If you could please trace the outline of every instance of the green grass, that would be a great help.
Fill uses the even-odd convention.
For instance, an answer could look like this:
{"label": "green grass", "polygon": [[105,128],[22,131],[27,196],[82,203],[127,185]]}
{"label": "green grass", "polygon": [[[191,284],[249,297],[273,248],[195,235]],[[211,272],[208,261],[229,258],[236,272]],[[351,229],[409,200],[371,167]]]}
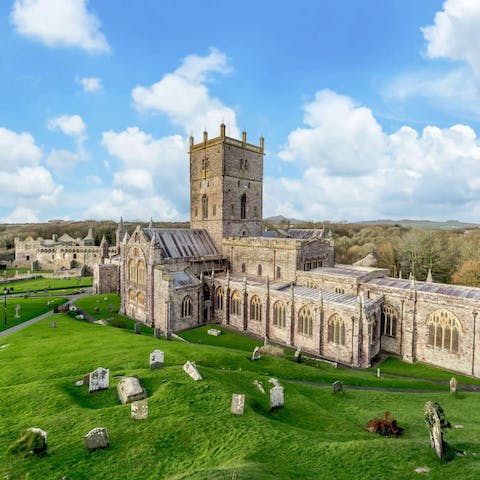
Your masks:
{"label": "green grass", "polygon": [[91,286],[93,281],[92,277],[80,277],[76,278],[69,278],[65,279],[51,278],[41,278],[30,280],[21,280],[5,283],[0,285],[2,293],[5,288],[13,289],[13,293],[28,293],[26,292],[35,293],[33,292],[47,293],[56,292],[65,290],[65,292],[72,293],[71,290],[73,290]]}
{"label": "green grass", "polygon": [[[209,325],[207,326],[202,326],[182,332],[180,336],[190,342],[195,343],[233,348],[234,349],[252,352],[256,346],[260,346],[264,343],[242,335],[239,335],[217,325]],[[217,337],[208,334],[207,332],[210,328],[214,328],[223,332],[221,335]]]}
{"label": "green grass", "polygon": [[[448,392],[423,394],[349,390],[351,380],[371,386],[382,384],[383,379],[376,379],[374,373],[337,369],[324,365],[314,368],[283,359],[266,357],[254,362],[250,360],[250,352],[230,348],[167,341],[74,320],[66,315],[56,315],[57,329],[50,329],[50,320],[41,321],[2,340],[10,346],[0,350],[0,446],[0,479],[58,479],[64,476],[77,480],[108,479],[230,480],[235,472],[239,480],[320,479],[403,479],[420,478],[413,470],[419,466],[430,466],[429,479],[459,478],[480,479],[480,395],[463,392],[453,397]],[[423,405],[428,400],[439,401],[452,424],[464,424],[464,430],[450,430],[446,438],[452,446],[470,454],[447,463],[440,463],[432,454],[423,417]],[[149,394],[149,420],[135,422],[130,419],[130,407],[120,405],[115,390],[115,375],[139,375]],[[39,458],[11,454],[6,450],[30,426],[40,427],[48,432],[48,454]],[[404,437],[397,439],[384,438],[365,432],[364,427],[370,418],[381,416],[388,409],[406,431]],[[261,380],[267,389],[270,376],[280,378],[285,388],[285,409],[269,412],[268,399],[252,386],[253,379]],[[86,386],[76,387],[74,382],[99,365],[110,369],[111,387],[106,391],[88,395]],[[111,448],[91,453],[86,450],[83,437],[91,428],[105,426],[109,432]],[[343,380],[347,386],[345,395],[332,395],[330,387],[322,388],[286,382],[290,379],[324,382],[332,378]],[[245,415],[238,417],[230,414],[231,394],[246,393]],[[157,347],[165,351],[164,370],[151,371],[148,367],[149,353]],[[186,360],[194,360],[205,380],[194,383],[180,368]],[[393,385],[423,388],[425,382],[392,378]]]}
{"label": "green grass", "polygon": [[[88,312],[92,316],[97,319],[108,319],[111,326],[122,328],[133,331],[136,321],[128,317],[119,314],[118,311],[120,307],[120,298],[119,294],[104,294],[100,295],[93,295],[82,298],[76,301],[76,305],[84,311]],[[148,326],[141,324],[141,334],[149,334],[153,335],[153,329]],[[109,305],[112,305],[112,311],[109,310]]]}
{"label": "green grass", "polygon": [[[0,303],[0,331],[4,330],[11,327],[24,322],[49,311],[53,309],[55,305],[59,305],[64,303],[68,300],[62,297],[34,298],[7,297],[7,324],[4,323],[4,300],[2,299]],[[15,308],[17,304],[21,307],[19,311],[20,318],[15,318]],[[46,304],[50,301],[50,305]]]}
{"label": "green grass", "polygon": [[0,280],[1,278],[2,280],[3,276],[10,277],[15,276],[18,271],[18,274],[26,274],[31,273],[29,274],[35,275],[45,273],[53,273],[53,270],[39,270],[31,271],[33,270],[26,268],[21,267],[17,268],[11,268],[3,270],[0,270]]}

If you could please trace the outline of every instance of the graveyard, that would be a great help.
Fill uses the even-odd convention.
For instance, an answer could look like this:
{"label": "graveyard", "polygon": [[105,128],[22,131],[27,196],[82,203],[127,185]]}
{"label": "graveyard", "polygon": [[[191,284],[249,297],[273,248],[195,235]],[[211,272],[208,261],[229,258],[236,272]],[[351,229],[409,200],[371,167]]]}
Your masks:
{"label": "graveyard", "polygon": [[67,278],[55,278],[41,277],[33,279],[18,280],[14,280],[7,282],[1,284],[1,290],[8,289],[13,293],[27,293],[31,294],[38,293],[42,294],[49,293],[53,293],[57,294],[64,291],[70,293],[74,293],[75,290],[79,290],[85,287],[90,287],[92,284],[92,277],[83,276],[85,277]]}
{"label": "graveyard", "polygon": [[[188,331],[191,343],[177,340],[155,339],[150,330],[135,335],[132,328],[113,328],[76,320],[67,314],[58,314],[0,339],[0,373],[1,383],[0,478],[17,479],[80,479],[103,478],[128,479],[238,479],[399,478],[421,478],[427,474],[414,472],[416,468],[427,468],[430,480],[453,475],[463,479],[480,477],[480,393],[467,391],[468,384],[473,390],[479,382],[456,374],[460,389],[453,396],[447,384],[453,373],[421,365],[409,365],[396,360],[386,360],[378,378],[376,370],[351,370],[317,362],[314,366],[294,362],[291,354],[281,358],[263,355],[253,362],[251,347],[262,344],[220,328],[221,334],[210,338],[219,345],[207,344],[205,329]],[[424,417],[424,406],[427,401],[439,402],[452,426],[444,437],[455,453],[452,460],[440,462],[431,448]],[[30,427],[42,429],[49,436],[45,455],[14,454],[8,449]],[[369,432],[365,428],[371,419],[384,416],[388,410],[404,431],[400,438],[383,437]],[[120,383],[133,384],[132,378],[138,379],[135,389],[144,391],[146,398],[136,403],[122,403],[119,398]],[[94,384],[85,385],[85,378],[100,367],[109,370],[109,388],[88,393]],[[110,314],[108,306],[115,298],[93,297],[84,299],[92,316],[96,305],[100,305],[98,315]],[[283,406],[271,409],[271,395],[277,384],[283,392]],[[344,388],[334,395],[331,385],[338,380]],[[152,352],[162,351],[153,355],[160,364],[151,368]],[[102,446],[91,451],[86,447],[92,443]],[[193,366],[202,379],[191,377]]]}

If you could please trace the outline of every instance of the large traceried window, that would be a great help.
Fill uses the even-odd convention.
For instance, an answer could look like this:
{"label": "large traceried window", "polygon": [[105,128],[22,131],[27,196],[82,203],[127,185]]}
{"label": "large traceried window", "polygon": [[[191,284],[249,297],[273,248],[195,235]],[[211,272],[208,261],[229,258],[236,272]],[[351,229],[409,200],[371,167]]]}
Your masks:
{"label": "large traceried window", "polygon": [[137,295],[137,304],[142,307],[146,306],[145,305],[145,296],[143,292],[139,292]]}
{"label": "large traceried window", "polygon": [[328,342],[334,343],[340,345],[345,345],[345,324],[343,319],[337,314],[333,314],[328,321]]}
{"label": "large traceried window", "polygon": [[459,351],[459,334],[461,331],[461,325],[457,317],[449,311],[444,309],[440,309],[433,312],[427,317],[428,335],[428,345],[438,349],[446,350],[455,353]]}
{"label": "large traceried window", "polygon": [[282,301],[277,301],[273,306],[273,325],[278,326],[276,327],[284,328],[286,324],[286,310],[285,305]]}
{"label": "large traceried window", "polygon": [[398,320],[398,313],[396,309],[391,305],[385,304],[382,309],[381,326],[381,334],[392,337],[396,337],[396,333]]}
{"label": "large traceried window", "polygon": [[133,282],[135,282],[137,281],[136,272],[137,274],[135,260],[132,258],[131,258],[128,263],[128,270],[129,280]]}
{"label": "large traceried window", "polygon": [[262,318],[261,304],[261,300],[257,295],[253,296],[250,302],[250,319],[256,321],[261,322]]}
{"label": "large traceried window", "polygon": [[202,219],[208,219],[208,198],[206,194],[203,194],[202,199]]}
{"label": "large traceried window", "polygon": [[191,316],[192,312],[192,302],[190,296],[187,295],[183,300],[182,303],[182,318],[188,317]]}
{"label": "large traceried window", "polygon": [[307,307],[303,307],[299,312],[298,317],[298,333],[309,336],[312,336],[313,332],[313,317],[311,311]]}
{"label": "large traceried window", "polygon": [[231,295],[230,313],[233,315],[240,315],[241,313],[241,301],[239,293],[235,290]]}
{"label": "large traceried window", "polygon": [[246,208],[247,202],[246,194],[244,192],[241,197],[241,219],[246,219],[246,212],[247,206]]}
{"label": "large traceried window", "polygon": [[136,297],[135,291],[132,289],[131,288],[128,292],[129,301],[132,303],[135,303]]}
{"label": "large traceried window", "polygon": [[223,310],[224,295],[224,291],[222,287],[218,287],[216,291],[215,298],[215,308],[218,310]]}
{"label": "large traceried window", "polygon": [[137,264],[137,282],[142,285],[146,284],[146,272],[145,263],[143,260],[139,260]]}

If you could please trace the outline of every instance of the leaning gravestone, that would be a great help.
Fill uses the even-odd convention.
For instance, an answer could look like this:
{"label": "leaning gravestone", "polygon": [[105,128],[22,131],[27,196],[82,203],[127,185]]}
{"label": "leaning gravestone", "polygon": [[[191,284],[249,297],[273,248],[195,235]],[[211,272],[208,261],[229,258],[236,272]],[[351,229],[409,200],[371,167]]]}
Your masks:
{"label": "leaning gravestone", "polygon": [[452,377],[450,381],[450,393],[452,394],[456,394],[457,390],[458,383],[455,377]]}
{"label": "leaning gravestone", "polygon": [[131,403],[135,401],[141,400],[147,397],[147,394],[145,390],[141,385],[139,379],[135,377],[123,377],[117,385],[117,392],[120,400],[122,404]]}
{"label": "leaning gravestone", "polygon": [[154,351],[150,353],[150,369],[154,370],[163,368],[164,364],[164,352],[160,350],[154,350]]}
{"label": "leaning gravestone", "polygon": [[255,380],[253,383],[259,391],[263,394],[265,394],[265,391],[263,385],[261,381]]}
{"label": "leaning gravestone", "polygon": [[154,336],[156,339],[160,339],[162,334],[162,332],[160,328],[154,328]]}
{"label": "leaning gravestone", "polygon": [[336,381],[332,384],[332,388],[333,394],[335,394],[341,392],[343,392],[343,383],[340,381]]}
{"label": "leaning gravestone", "polygon": [[294,355],[294,359],[296,363],[301,363],[301,360],[302,346],[299,346],[296,351]]}
{"label": "leaning gravestone", "polygon": [[141,332],[141,322],[136,322],[134,325],[134,333],[136,334],[140,334]]}
{"label": "leaning gravestone", "polygon": [[89,393],[97,391],[104,390],[109,388],[109,370],[100,367],[95,370],[89,374]]}
{"label": "leaning gravestone", "polygon": [[282,386],[278,384],[277,383],[270,391],[270,409],[272,410],[283,407],[284,405],[284,390]]}
{"label": "leaning gravestone", "polygon": [[86,446],[88,450],[93,451],[97,449],[103,449],[109,447],[109,442],[108,433],[106,428],[94,428],[84,437]]}
{"label": "leaning gravestone", "polygon": [[187,361],[183,366],[183,369],[193,380],[198,381],[203,379],[198,370],[194,362]]}
{"label": "leaning gravestone", "polygon": [[447,445],[443,438],[444,431],[452,426],[445,418],[443,410],[437,402],[427,401],[424,408],[425,419],[429,432],[431,446],[438,458],[443,459],[444,457],[445,449]]}
{"label": "leaning gravestone", "polygon": [[257,345],[254,350],[252,354],[252,360],[257,360],[261,358],[260,348]]}
{"label": "leaning gravestone", "polygon": [[148,418],[148,400],[142,400],[138,401],[135,401],[131,403],[131,418],[135,420],[143,420]]}
{"label": "leaning gravestone", "polygon": [[167,330],[167,331],[165,335],[167,341],[171,341],[173,336],[173,332],[171,330]]}
{"label": "leaning gravestone", "polygon": [[244,394],[232,394],[231,413],[237,415],[243,415],[244,412],[245,396]]}

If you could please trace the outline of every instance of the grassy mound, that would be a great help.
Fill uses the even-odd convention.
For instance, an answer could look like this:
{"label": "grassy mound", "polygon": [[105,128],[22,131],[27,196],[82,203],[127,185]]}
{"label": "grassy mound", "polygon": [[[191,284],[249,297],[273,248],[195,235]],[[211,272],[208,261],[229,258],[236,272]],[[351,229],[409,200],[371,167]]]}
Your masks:
{"label": "grassy mound", "polygon": [[[26,428],[34,425],[48,432],[48,454],[42,457],[12,455],[6,448],[0,449],[0,478],[33,480],[66,476],[76,480],[99,479],[218,479],[227,480],[332,479],[401,479],[416,478],[415,467],[430,466],[429,479],[438,479],[453,476],[464,479],[480,478],[480,415],[478,394],[462,392],[455,396],[437,392],[439,384],[402,378],[376,378],[374,372],[343,370],[320,364],[316,368],[269,356],[253,363],[250,359],[251,349],[231,349],[226,344],[219,346],[157,340],[153,336],[135,335],[129,331],[76,321],[67,315],[56,315],[57,329],[50,329],[50,320],[42,321],[6,337],[9,347],[0,351],[0,418],[5,419],[0,430],[0,445],[11,445]],[[423,416],[423,406],[427,400],[440,402],[452,424],[463,424],[465,429],[451,429],[446,439],[454,448],[467,451],[468,455],[447,463],[438,462],[430,448]],[[114,376],[137,375],[149,394],[149,419],[141,421],[130,420],[130,405],[121,405],[116,394]],[[365,423],[389,410],[406,430],[402,438],[385,438],[365,432]],[[76,386],[75,381],[99,366],[111,369],[109,390],[89,394],[86,386]],[[82,438],[94,427],[106,427],[109,433],[110,448],[89,453]],[[277,377],[285,388],[285,408],[270,412],[267,379]],[[165,353],[165,369],[151,371],[148,366],[149,352],[161,348]],[[232,393],[246,393],[244,416],[230,415]],[[195,361],[204,380],[195,383],[182,371],[185,360]],[[348,389],[353,384],[374,387],[410,388],[410,393]],[[332,395],[330,384],[335,379],[345,383],[345,395]],[[252,383],[261,380],[268,393],[262,395]],[[329,385],[316,387],[291,380]],[[428,393],[415,393],[416,389],[432,391]]]}

